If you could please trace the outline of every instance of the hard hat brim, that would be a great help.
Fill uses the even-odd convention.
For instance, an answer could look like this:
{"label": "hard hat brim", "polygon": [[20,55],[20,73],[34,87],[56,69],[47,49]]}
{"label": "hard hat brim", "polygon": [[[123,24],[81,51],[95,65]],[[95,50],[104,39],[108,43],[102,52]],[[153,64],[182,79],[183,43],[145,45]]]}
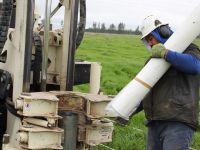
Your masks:
{"label": "hard hat brim", "polygon": [[168,25],[168,23],[163,23],[161,24],[160,24],[150,31],[148,32],[143,35],[142,34],[141,40],[142,40],[153,31],[157,28],[164,25]]}

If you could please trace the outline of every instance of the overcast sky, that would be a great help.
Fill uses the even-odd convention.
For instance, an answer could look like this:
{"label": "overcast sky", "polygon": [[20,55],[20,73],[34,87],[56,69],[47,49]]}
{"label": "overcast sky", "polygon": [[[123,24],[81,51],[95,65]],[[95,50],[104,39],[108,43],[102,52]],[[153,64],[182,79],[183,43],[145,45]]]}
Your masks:
{"label": "overcast sky", "polygon": [[[199,4],[200,4],[200,0],[86,0],[87,8],[87,27],[91,27],[93,22],[96,22],[105,23],[107,28],[112,23],[116,24],[117,25],[121,22],[125,23],[126,27],[126,29],[132,29],[134,30],[139,24],[139,27],[144,17],[148,15],[153,14],[157,16],[162,18],[165,21],[170,22],[171,26],[175,27],[183,21],[186,16],[190,14],[193,9]],[[63,17],[63,10],[65,9],[61,9],[53,19],[57,24],[58,24]],[[39,8],[44,12],[45,2],[47,0],[36,0],[36,4],[39,4]],[[52,7],[56,7],[58,0],[52,0]],[[59,19],[54,19],[57,18]]]}

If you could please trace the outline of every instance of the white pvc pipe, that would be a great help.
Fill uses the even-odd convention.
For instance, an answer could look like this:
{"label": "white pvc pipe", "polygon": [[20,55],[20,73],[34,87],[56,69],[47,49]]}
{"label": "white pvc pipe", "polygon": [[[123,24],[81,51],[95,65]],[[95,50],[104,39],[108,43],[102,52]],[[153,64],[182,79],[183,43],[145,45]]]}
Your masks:
{"label": "white pvc pipe", "polygon": [[91,64],[90,79],[90,89],[89,93],[96,94],[98,94],[100,89],[100,85],[101,71],[101,65],[95,62],[92,62]]}
{"label": "white pvc pipe", "polygon": [[[114,112],[117,115],[123,118],[128,120],[130,115],[135,111],[142,100],[145,96],[150,90],[170,67],[170,64],[168,63],[163,59],[160,59],[152,58],[145,66],[129,84],[125,87],[119,93],[108,105],[106,109],[106,110]],[[172,35],[164,45],[167,49],[175,51],[182,53],[196,37],[200,34],[200,5],[198,5],[194,10],[185,20],[179,27],[177,31]]]}

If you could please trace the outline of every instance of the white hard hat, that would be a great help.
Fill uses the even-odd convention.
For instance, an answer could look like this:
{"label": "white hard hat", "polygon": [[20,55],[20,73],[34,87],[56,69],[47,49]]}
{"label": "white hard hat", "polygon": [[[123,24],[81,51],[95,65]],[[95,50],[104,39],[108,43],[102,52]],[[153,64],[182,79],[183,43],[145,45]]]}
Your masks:
{"label": "white hard hat", "polygon": [[141,39],[142,39],[152,32],[154,30],[159,27],[163,25],[167,25],[167,23],[163,23],[159,20],[161,19],[159,19],[153,15],[150,15],[145,18],[144,19],[142,23],[141,29],[142,35]]}

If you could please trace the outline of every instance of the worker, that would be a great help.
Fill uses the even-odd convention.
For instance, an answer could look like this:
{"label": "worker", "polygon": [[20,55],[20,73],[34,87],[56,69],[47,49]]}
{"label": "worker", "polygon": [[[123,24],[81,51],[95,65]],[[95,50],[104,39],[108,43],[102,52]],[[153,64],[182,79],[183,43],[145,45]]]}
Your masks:
{"label": "worker", "polygon": [[167,72],[163,76],[156,84],[142,101],[143,105],[144,112],[147,119],[148,133],[148,137],[147,150],[188,150],[191,143],[194,132],[197,128],[198,124],[198,102],[199,96],[200,52],[199,48],[194,44],[190,44],[183,53],[179,53],[172,50],[166,49],[163,44],[166,42],[173,33],[169,25],[162,22],[152,14],[144,19],[141,29],[142,33],[142,40],[149,50],[150,50],[152,58],[163,59],[168,62],[171,66]]}
{"label": "worker", "polygon": [[[198,107],[199,91],[200,57],[200,51],[198,47],[194,44],[190,44],[183,53],[179,53],[172,50],[166,49],[163,44],[166,42],[173,33],[171,29],[168,24],[162,22],[152,14],[144,19],[142,25],[141,29],[142,35],[142,40],[151,53],[151,58],[158,59],[162,59],[172,65],[168,70],[163,76],[155,85],[145,97],[142,101],[140,105],[134,114],[144,109],[145,115],[147,122],[146,124],[148,128],[147,146],[147,150],[188,150],[192,140],[193,135],[198,125]],[[121,118],[118,118],[117,121],[125,125],[128,121]]]}

